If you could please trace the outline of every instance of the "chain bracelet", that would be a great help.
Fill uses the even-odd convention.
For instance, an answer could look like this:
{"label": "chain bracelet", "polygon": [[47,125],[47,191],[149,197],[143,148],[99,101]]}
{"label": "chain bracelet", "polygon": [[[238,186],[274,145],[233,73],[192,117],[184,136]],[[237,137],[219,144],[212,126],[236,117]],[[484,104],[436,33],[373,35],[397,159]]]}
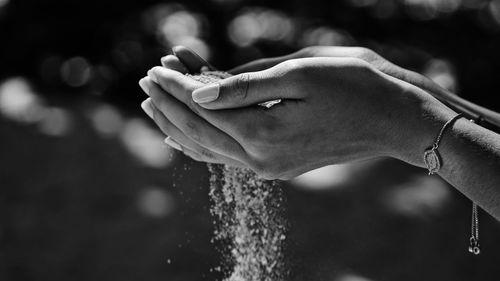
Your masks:
{"label": "chain bracelet", "polygon": [[431,147],[424,151],[424,162],[426,165],[428,170],[428,174],[431,175],[437,173],[440,169],[442,165],[441,160],[440,154],[438,152],[439,144],[441,140],[442,136],[446,129],[448,127],[455,121],[461,117],[463,117],[461,113],[455,116],[445,123],[441,129],[436,139]]}
{"label": "chain bracelet", "polygon": [[[439,144],[444,133],[447,127],[449,127],[453,122],[462,117],[461,113],[455,116],[445,123],[441,129],[436,139],[431,147],[424,151],[424,161],[427,167],[429,175],[437,173],[440,169],[442,165],[441,158],[440,154],[438,152]],[[468,251],[475,255],[480,255],[479,232],[479,228],[478,209],[477,205],[473,201],[472,205],[471,224],[471,236],[469,240],[469,244]],[[474,119],[469,121],[474,122]]]}

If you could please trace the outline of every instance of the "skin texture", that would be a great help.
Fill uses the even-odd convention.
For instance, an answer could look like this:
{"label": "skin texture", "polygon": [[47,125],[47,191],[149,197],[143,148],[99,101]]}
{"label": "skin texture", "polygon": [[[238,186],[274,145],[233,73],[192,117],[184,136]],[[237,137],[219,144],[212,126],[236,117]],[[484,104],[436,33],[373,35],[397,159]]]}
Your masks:
{"label": "skin texture", "polygon": [[[197,104],[191,97],[192,91],[205,86],[182,74],[188,72],[198,72],[202,66],[212,67],[186,48],[173,48],[174,54],[161,59],[164,67],[153,68],[140,82],[141,86],[150,97],[142,106],[150,109],[150,115],[162,131],[180,146],[184,153],[198,161],[223,163],[251,168],[263,177],[270,179],[289,179],[305,172],[325,165],[355,161],[382,156],[393,157],[423,168],[423,153],[433,142],[444,123],[457,114],[428,93],[443,90],[427,78],[396,66],[369,50],[361,48],[319,47],[308,48],[287,56],[256,61],[230,70],[235,76],[219,81],[219,96],[215,101]],[[500,218],[500,172],[500,136],[461,118],[444,134],[439,150],[443,160],[443,167],[439,174],[459,190],[498,219]],[[279,98],[284,101],[268,110],[255,104]]]}

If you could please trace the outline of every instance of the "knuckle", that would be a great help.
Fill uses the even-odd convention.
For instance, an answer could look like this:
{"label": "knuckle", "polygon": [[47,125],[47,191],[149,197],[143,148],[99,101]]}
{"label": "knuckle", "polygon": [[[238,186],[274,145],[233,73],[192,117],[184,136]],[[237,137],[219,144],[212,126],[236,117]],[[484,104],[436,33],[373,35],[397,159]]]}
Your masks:
{"label": "knuckle", "polygon": [[[266,75],[270,75],[270,77],[279,78],[272,81],[279,83],[285,82],[290,82],[295,83],[296,79],[301,77],[303,71],[304,66],[301,62],[301,59],[291,59],[284,61],[271,68],[266,70]],[[286,78],[284,79],[278,79],[280,78]]]}
{"label": "knuckle", "polygon": [[300,62],[300,59],[291,59],[281,63],[281,66],[289,71],[292,71],[301,69],[302,65]]}
{"label": "knuckle", "polygon": [[286,61],[281,65],[284,74],[283,75],[286,79],[284,80],[288,83],[292,83],[295,87],[300,87],[303,83],[300,82],[306,77],[307,71],[307,65],[303,64],[300,59],[294,59]]}
{"label": "knuckle", "polygon": [[377,56],[377,54],[372,50],[365,47],[354,47],[353,50],[353,57],[358,58],[363,60],[368,61],[374,60]]}
{"label": "knuckle", "polygon": [[237,98],[241,100],[245,100],[247,97],[249,89],[250,83],[250,74],[248,73],[244,73],[235,77],[235,81],[234,82],[230,87],[231,92],[233,96],[232,98],[236,97]]}

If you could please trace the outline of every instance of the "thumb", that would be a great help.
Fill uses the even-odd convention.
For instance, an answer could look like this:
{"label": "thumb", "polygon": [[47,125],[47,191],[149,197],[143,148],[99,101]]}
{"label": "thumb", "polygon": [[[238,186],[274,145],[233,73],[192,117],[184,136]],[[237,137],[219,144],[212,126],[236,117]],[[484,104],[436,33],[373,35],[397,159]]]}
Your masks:
{"label": "thumb", "polygon": [[233,76],[205,86],[197,89],[192,92],[192,99],[202,107],[209,109],[225,109],[245,107],[254,105],[272,100],[289,98],[300,98],[293,96],[292,91],[283,91],[280,87],[280,79],[263,72],[250,72]]}
{"label": "thumb", "polygon": [[173,54],[179,59],[181,63],[185,65],[189,72],[190,73],[200,73],[202,67],[208,67],[209,70],[215,70],[215,68],[202,58],[196,53],[190,49],[186,47],[182,46],[176,46],[172,48]]}

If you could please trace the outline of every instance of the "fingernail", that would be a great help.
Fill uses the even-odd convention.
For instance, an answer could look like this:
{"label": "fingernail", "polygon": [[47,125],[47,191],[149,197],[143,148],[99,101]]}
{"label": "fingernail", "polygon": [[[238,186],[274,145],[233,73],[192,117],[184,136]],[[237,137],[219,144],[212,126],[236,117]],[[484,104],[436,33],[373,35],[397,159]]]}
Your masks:
{"label": "fingernail", "polygon": [[201,88],[197,89],[192,92],[192,99],[197,103],[206,103],[214,101],[218,98],[220,89],[220,84],[218,83],[213,83],[215,84],[210,84]]}
{"label": "fingernail", "polygon": [[141,103],[141,107],[148,116],[152,119],[153,119],[153,109],[151,103],[151,99],[149,98],[147,99]]}
{"label": "fingernail", "polygon": [[162,57],[160,60],[163,66],[165,66],[166,62],[167,61],[169,56],[173,56],[172,55],[169,55]]}
{"label": "fingernail", "polygon": [[163,61],[176,58],[176,56],[172,54],[168,54],[170,55],[167,55],[161,58],[162,63]]}
{"label": "fingernail", "polygon": [[149,86],[145,78],[141,78],[143,79],[139,80],[139,84],[141,88],[148,96],[150,95],[149,92]]}
{"label": "fingernail", "polygon": [[182,151],[182,149],[180,145],[174,140],[169,136],[170,137],[165,138],[164,143],[165,143],[173,148],[177,150]]}
{"label": "fingernail", "polygon": [[152,70],[154,69],[150,69],[147,73],[148,77],[154,82],[158,84],[158,81],[156,73]]}

